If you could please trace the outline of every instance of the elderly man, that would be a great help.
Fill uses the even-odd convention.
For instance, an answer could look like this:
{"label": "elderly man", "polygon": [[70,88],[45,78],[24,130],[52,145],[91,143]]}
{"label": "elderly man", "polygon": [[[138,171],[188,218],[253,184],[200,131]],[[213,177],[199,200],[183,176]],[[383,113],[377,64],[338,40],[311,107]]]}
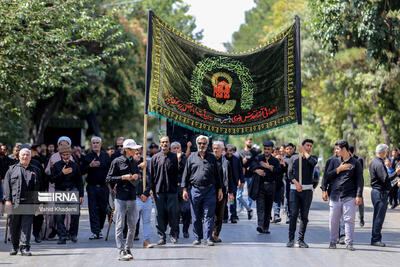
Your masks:
{"label": "elderly man", "polygon": [[384,247],[385,245],[382,241],[382,233],[381,235],[382,227],[384,222],[388,204],[388,195],[391,188],[391,180],[395,180],[396,176],[400,175],[400,166],[396,166],[396,171],[389,176],[386,168],[384,162],[385,157],[388,151],[388,146],[385,144],[379,144],[376,148],[376,157],[372,161],[369,168],[372,189],[371,194],[371,199],[374,207],[373,220],[372,230],[371,245],[374,246]]}
{"label": "elderly man", "polygon": [[20,162],[10,167],[5,176],[4,183],[4,198],[7,210],[12,207],[14,213],[11,217],[10,231],[11,235],[12,249],[9,255],[16,255],[18,252],[18,248],[21,252],[21,255],[26,256],[31,256],[30,247],[30,241],[33,218],[33,214],[17,214],[18,207],[27,204],[32,204],[36,202],[33,200],[31,192],[38,191],[40,187],[40,171],[30,163],[31,161],[31,151],[29,145],[26,145],[21,148],[19,152],[19,158]]}
{"label": "elderly man", "polygon": [[122,155],[123,155],[124,151],[123,147],[124,137],[118,137],[116,140],[115,151],[111,156],[111,161],[112,161],[116,158]]}
{"label": "elderly man", "polygon": [[161,151],[152,156],[150,164],[150,172],[152,188],[154,195],[157,213],[156,212],[157,224],[156,226],[160,239],[156,245],[162,245],[166,244],[166,234],[167,226],[169,223],[170,229],[170,239],[173,244],[177,243],[178,235],[179,232],[178,211],[176,207],[178,207],[178,181],[179,169],[183,169],[183,165],[177,159],[182,156],[171,152],[170,151],[170,142],[168,136],[164,136],[159,139]]}
{"label": "elderly man", "polygon": [[[55,191],[78,191],[80,204],[84,203],[83,202],[83,198],[84,194],[83,183],[82,177],[79,169],[79,165],[72,161],[70,161],[70,157],[72,152],[71,148],[68,146],[64,146],[59,149],[60,155],[62,159],[54,164],[51,170],[52,175],[50,179],[55,185]],[[77,243],[77,238],[79,223],[79,219],[80,215],[79,214],[71,214],[71,221],[70,226],[68,234],[64,222],[65,218],[65,214],[56,214],[56,220],[57,228],[59,239],[58,244],[65,244],[69,234],[70,239],[73,243]]]}
{"label": "elderly man", "polygon": [[[183,226],[182,227],[183,237],[185,238],[189,238],[189,234],[188,232],[191,221],[191,217],[190,204],[188,201],[184,201],[182,197],[183,189],[181,186],[182,176],[184,169],[185,168],[181,168],[180,170],[179,168],[178,179],[178,190],[179,212],[179,216],[177,217],[181,217]],[[187,159],[187,158],[183,152],[182,153],[182,148],[180,143],[178,142],[172,142],[171,145],[171,150],[172,152],[177,154],[177,158],[179,163],[183,165],[184,167]],[[179,238],[179,233],[178,236]]]}
{"label": "elderly man", "polygon": [[267,141],[263,143],[264,149],[264,155],[260,155],[256,157],[256,160],[252,163],[251,170],[253,172],[260,176],[259,184],[259,188],[258,195],[256,200],[257,210],[257,225],[258,223],[257,232],[262,233],[268,234],[270,233],[269,229],[271,217],[271,212],[273,204],[276,187],[278,176],[281,170],[280,164],[279,160],[272,156],[273,149],[274,145],[272,141]]}
{"label": "elderly man", "polygon": [[82,173],[87,175],[86,181],[87,185],[86,187],[88,202],[90,225],[92,235],[88,238],[91,240],[103,238],[102,231],[106,218],[109,193],[109,190],[106,184],[106,179],[110,164],[110,159],[107,153],[101,150],[102,144],[102,139],[97,136],[91,137],[92,150],[83,158],[82,165]]}
{"label": "elderly man", "polygon": [[327,172],[327,177],[330,189],[330,200],[329,204],[330,208],[330,244],[328,248],[335,249],[337,240],[339,236],[340,217],[343,216],[345,227],[345,238],[346,248],[351,251],[354,251],[353,241],[355,221],[356,207],[360,205],[362,201],[363,184],[364,184],[362,167],[359,161],[350,155],[349,146],[347,141],[342,140],[335,143],[339,148],[338,156],[342,159],[339,161],[332,161]]}
{"label": "elderly man", "polygon": [[223,142],[219,141],[214,141],[212,147],[213,152],[217,160],[216,162],[218,167],[219,175],[222,179],[221,187],[222,187],[223,196],[222,200],[217,200],[218,196],[216,194],[215,222],[215,224],[212,236],[213,238],[213,242],[218,242],[216,243],[222,242],[219,237],[222,227],[222,223],[224,215],[225,207],[228,200],[227,196],[229,192],[229,199],[230,202],[234,200],[233,192],[234,192],[237,185],[233,182],[232,171],[229,161],[224,157],[223,152],[225,148]]}
{"label": "elderly man", "polygon": [[217,161],[214,155],[206,150],[210,141],[207,136],[199,135],[196,140],[198,151],[190,155],[186,161],[185,168],[182,178],[183,195],[182,196],[185,201],[189,200],[188,188],[191,187],[191,193],[190,191],[193,223],[193,230],[195,238],[196,238],[192,245],[200,245],[203,238],[203,224],[206,237],[206,245],[213,247],[214,243],[212,240],[212,232],[214,228],[214,220],[216,201],[216,192],[218,192],[218,201],[222,201],[223,195],[221,184],[222,182],[218,168]]}
{"label": "elderly man", "polygon": [[[142,147],[136,143],[133,139],[126,139],[123,143],[124,154],[113,160],[107,176],[106,182],[116,184],[115,207],[115,234],[116,244],[119,251],[119,260],[126,261],[133,259],[133,256],[130,249],[133,247],[133,243],[136,225],[137,217],[136,192],[136,187],[138,184],[139,172],[137,163],[134,159],[135,153]],[[125,218],[127,218],[128,230],[127,237],[125,243],[123,241],[123,231],[125,224]]]}

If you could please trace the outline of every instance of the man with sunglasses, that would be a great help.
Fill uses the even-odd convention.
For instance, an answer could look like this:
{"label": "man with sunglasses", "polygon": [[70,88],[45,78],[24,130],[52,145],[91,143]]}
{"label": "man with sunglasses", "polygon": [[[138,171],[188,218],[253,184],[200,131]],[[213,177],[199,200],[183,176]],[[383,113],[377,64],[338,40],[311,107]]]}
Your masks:
{"label": "man with sunglasses", "polygon": [[190,187],[190,199],[192,210],[193,225],[194,227],[193,231],[196,239],[193,243],[193,245],[200,245],[203,238],[203,226],[206,239],[206,245],[213,246],[212,235],[214,227],[214,217],[217,198],[215,197],[218,191],[218,201],[221,201],[223,197],[222,187],[221,186],[222,182],[218,168],[216,157],[211,153],[207,151],[209,140],[207,136],[199,135],[196,140],[198,151],[190,155],[186,162],[181,185],[183,189],[183,194],[182,196],[185,201],[189,200],[188,190]]}

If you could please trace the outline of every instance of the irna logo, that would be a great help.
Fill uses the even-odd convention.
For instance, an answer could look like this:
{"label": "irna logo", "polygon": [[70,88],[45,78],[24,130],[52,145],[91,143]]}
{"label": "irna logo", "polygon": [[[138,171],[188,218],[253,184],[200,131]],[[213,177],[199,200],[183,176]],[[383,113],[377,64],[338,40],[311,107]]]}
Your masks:
{"label": "irna logo", "polygon": [[38,201],[41,202],[57,202],[74,203],[78,202],[78,193],[76,192],[53,192],[55,193],[49,192],[38,192]]}

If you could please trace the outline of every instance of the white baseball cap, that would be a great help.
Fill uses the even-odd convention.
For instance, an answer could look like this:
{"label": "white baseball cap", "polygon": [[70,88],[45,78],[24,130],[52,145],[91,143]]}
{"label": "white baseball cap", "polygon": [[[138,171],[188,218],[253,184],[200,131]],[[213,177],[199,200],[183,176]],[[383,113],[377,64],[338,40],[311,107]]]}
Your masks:
{"label": "white baseball cap", "polygon": [[123,149],[127,148],[132,149],[138,149],[142,147],[141,145],[137,145],[137,143],[132,139],[126,139],[123,143]]}

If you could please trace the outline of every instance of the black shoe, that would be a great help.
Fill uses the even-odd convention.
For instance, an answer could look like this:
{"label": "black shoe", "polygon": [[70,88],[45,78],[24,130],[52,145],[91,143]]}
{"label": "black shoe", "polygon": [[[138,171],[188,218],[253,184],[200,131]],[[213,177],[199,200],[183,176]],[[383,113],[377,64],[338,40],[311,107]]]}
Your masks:
{"label": "black shoe", "polygon": [[125,252],[127,256],[129,259],[133,259],[133,256],[131,251],[128,247],[126,250],[125,248]]}
{"label": "black shoe", "polygon": [[297,243],[298,247],[301,248],[309,248],[308,244],[303,241],[305,240],[298,240]]}
{"label": "black shoe", "polygon": [[32,256],[32,253],[31,253],[29,248],[21,248],[21,255],[24,256]]}
{"label": "black shoe", "polygon": [[351,251],[355,251],[355,247],[354,249],[353,244],[348,244],[346,247],[346,249]]}
{"label": "black shoe", "polygon": [[334,242],[330,242],[329,249],[336,249],[336,243]]}
{"label": "black shoe", "polygon": [[360,225],[360,227],[364,227],[365,223],[363,219],[359,221],[361,222],[359,223]]}
{"label": "black shoe", "polygon": [[285,245],[288,247],[293,248],[294,246],[294,241],[293,240],[289,240],[287,244]]}
{"label": "black shoe", "polygon": [[52,232],[49,234],[48,238],[51,239],[52,239],[56,236],[57,232],[54,227],[53,229],[52,227]]}
{"label": "black shoe", "polygon": [[184,238],[189,238],[189,233],[188,232],[184,232],[183,235]]}
{"label": "black shoe", "polygon": [[248,220],[251,220],[253,215],[253,210],[251,209],[250,208],[247,212],[248,216]]}
{"label": "black shoe", "polygon": [[339,241],[338,243],[342,245],[346,244],[345,243],[345,235],[341,235],[343,236],[340,236]]}
{"label": "black shoe", "polygon": [[264,229],[262,227],[258,226],[256,230],[260,233],[264,233]]}
{"label": "black shoe", "polygon": [[64,238],[62,238],[58,240],[57,244],[60,244],[58,245],[62,244],[66,244],[66,239]]}
{"label": "black shoe", "polygon": [[385,243],[384,243],[380,241],[376,241],[378,242],[371,242],[372,247],[373,246],[384,247],[386,246]]}
{"label": "black shoe", "polygon": [[72,241],[70,242],[76,243],[78,241],[77,236],[73,235],[72,235],[70,239]]}
{"label": "black shoe", "polygon": [[42,241],[40,237],[38,236],[34,236],[34,241],[37,243],[41,243]]}
{"label": "black shoe", "polygon": [[166,244],[166,240],[162,238],[163,239],[160,239],[157,243],[157,245],[165,245]]}
{"label": "black shoe", "polygon": [[231,222],[233,224],[237,224],[237,220],[236,219],[232,219]]}
{"label": "black shoe", "polygon": [[396,207],[396,205],[394,204],[392,205],[391,205],[390,209],[395,209]]}
{"label": "black shoe", "polygon": [[130,259],[130,258],[125,251],[126,250],[121,250],[119,253],[119,260],[122,261],[129,261]]}
{"label": "black shoe", "polygon": [[140,240],[138,236],[135,236],[134,239],[136,241]]}
{"label": "black shoe", "polygon": [[18,248],[12,248],[12,249],[9,254],[9,255],[13,256],[18,254]]}

